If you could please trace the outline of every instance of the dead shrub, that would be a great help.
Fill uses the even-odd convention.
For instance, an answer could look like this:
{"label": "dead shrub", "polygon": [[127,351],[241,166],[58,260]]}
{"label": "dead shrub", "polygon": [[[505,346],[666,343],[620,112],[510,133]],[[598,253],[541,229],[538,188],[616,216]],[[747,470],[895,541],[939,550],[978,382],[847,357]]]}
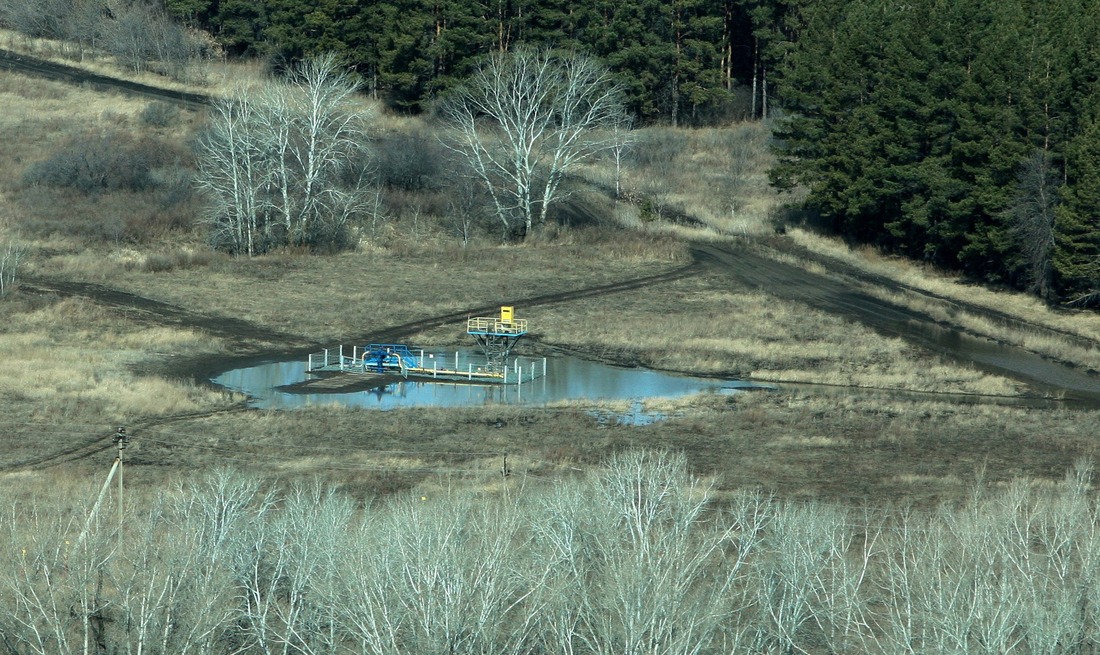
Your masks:
{"label": "dead shrub", "polygon": [[141,123],[146,126],[160,128],[166,128],[174,126],[179,123],[181,116],[181,111],[179,107],[167,102],[158,101],[147,104],[140,116]]}
{"label": "dead shrub", "polygon": [[176,270],[207,267],[214,258],[214,253],[206,250],[199,250],[181,249],[165,253],[157,253],[148,255],[141,264],[141,271],[152,273],[169,272]]}
{"label": "dead shrub", "polygon": [[375,143],[377,175],[380,182],[387,186],[412,191],[416,191],[439,188],[443,181],[444,166],[448,153],[436,137],[421,129],[411,131],[395,133],[382,136]]}
{"label": "dead shrub", "polygon": [[646,167],[660,167],[671,164],[684,150],[687,146],[687,135],[684,131],[671,128],[650,128],[640,131],[636,141],[632,144],[630,161],[637,166]]}
{"label": "dead shrub", "polygon": [[161,145],[146,139],[138,139],[121,132],[110,131],[101,133],[84,134],[71,139],[48,158],[31,165],[24,174],[23,181],[26,186],[43,186],[74,189],[88,195],[100,194],[112,191],[140,191],[150,188],[153,182],[150,172],[162,160]]}

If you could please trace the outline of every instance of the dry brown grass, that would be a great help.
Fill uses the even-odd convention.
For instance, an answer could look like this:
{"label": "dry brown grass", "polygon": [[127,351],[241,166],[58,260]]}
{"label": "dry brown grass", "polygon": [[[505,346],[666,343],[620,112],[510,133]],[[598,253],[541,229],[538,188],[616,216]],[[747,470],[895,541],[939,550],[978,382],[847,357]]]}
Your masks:
{"label": "dry brown grass", "polygon": [[[85,300],[27,297],[4,301],[0,343],[6,377],[0,383],[1,416],[12,429],[0,441],[6,463],[65,448],[120,423],[137,426],[128,481],[143,486],[222,463],[288,478],[321,476],[364,496],[414,487],[428,494],[452,484],[494,489],[500,457],[507,453],[516,475],[551,478],[576,472],[619,450],[638,447],[683,450],[697,471],[719,476],[725,489],[761,486],[789,496],[932,499],[954,497],[985,463],[1001,478],[1061,476],[1077,456],[1092,456],[1094,414],[946,403],[850,389],[854,387],[1012,394],[1011,383],[932,359],[904,343],[753,290],[735,288],[725,277],[701,277],[557,305],[523,306],[523,298],[608,284],[673,270],[690,261],[681,239],[771,231],[768,215],[782,200],[761,185],[767,155],[759,152],[762,127],[735,126],[723,130],[655,131],[659,157],[629,173],[635,187],[664,178],[663,200],[703,218],[705,230],[662,221],[644,222],[637,206],[606,207],[636,229],[559,230],[523,245],[458,247],[439,231],[411,237],[407,223],[388,223],[385,243],[364,241],[356,251],[323,257],[288,251],[248,260],[211,255],[197,236],[181,235],[137,244],[93,242],[63,230],[34,237],[25,273],[49,279],[94,282],[207,316],[239,319],[304,340],[334,344],[412,320],[511,301],[534,328],[530,342],[668,369],[814,383],[814,390],[647,401],[644,409],[669,414],[665,422],[636,428],[600,423],[591,411],[625,411],[624,404],[563,403],[549,408],[500,407],[382,412],[325,407],[289,412],[239,412],[187,419],[189,412],[236,407],[239,398],[158,376],[138,376],[133,369],[170,371],[176,357],[206,354],[227,355],[233,346],[196,330],[163,327],[152,315],[105,308]],[[10,180],[71,132],[109,125],[135,128],[144,103],[94,94],[79,88],[0,74],[0,99],[12,108],[0,121],[18,136],[0,158]],[[99,218],[134,210],[149,199],[118,196],[82,206],[56,193],[31,194],[9,183],[0,187],[0,224],[17,236],[31,201],[45,216],[93,210]],[[2,479],[2,487],[46,485],[66,474],[96,477],[110,452],[75,463]],[[461,343],[465,336],[459,323],[410,338],[424,345]],[[415,120],[388,117],[378,129],[408,130]],[[740,160],[735,147],[743,142],[755,149]],[[183,140],[185,127],[164,137]],[[244,343],[256,349],[281,344]],[[736,173],[736,189],[724,185]],[[590,169],[595,180],[607,169]]]}
{"label": "dry brown grass", "polygon": [[[1020,347],[1050,358],[1100,371],[1100,324],[1094,312],[1051,308],[1030,294],[988,288],[968,283],[960,277],[934,268],[897,257],[887,257],[869,247],[851,248],[838,240],[797,229],[791,231],[792,238],[800,245],[865,271],[892,279],[919,291],[890,291],[874,285],[861,284],[864,292],[923,313],[940,322],[957,326],[967,331]],[[1076,341],[1063,338],[1056,333],[1013,325],[977,312],[969,311],[952,301],[970,304],[1004,314],[1026,323],[1082,338]],[[789,259],[808,270],[820,272],[820,264]],[[1081,342],[1090,339],[1092,344]]]}
{"label": "dry brown grass", "polygon": [[134,71],[125,66],[120,65],[116,58],[104,52],[86,48],[81,50],[71,43],[50,39],[32,38],[8,29],[0,29],[0,47],[16,52],[55,62],[90,72],[167,89],[200,92],[207,92],[206,86],[216,86],[219,80],[229,77],[233,79],[248,78],[252,65],[236,65],[225,62],[195,62],[185,82],[147,71]]}
{"label": "dry brown grass", "polygon": [[71,417],[82,422],[112,424],[126,418],[186,413],[226,403],[225,394],[156,377],[136,377],[130,367],[149,358],[185,351],[216,350],[217,342],[196,332],[132,325],[91,302],[79,299],[65,299],[25,312],[14,312],[6,318],[0,337],[0,357],[5,362],[6,374],[0,378],[0,397],[18,401],[27,418]]}
{"label": "dry brown grass", "polygon": [[622,249],[622,244],[599,245],[497,246],[468,250],[406,252],[402,257],[387,251],[352,252],[329,256],[273,255],[250,260],[214,259],[211,265],[151,274],[142,266],[131,265],[137,256],[131,251],[123,255],[87,250],[38,259],[30,265],[34,273],[108,282],[115,287],[182,307],[202,308],[204,312],[247,320],[319,341],[331,341],[466,308],[599,285],[665,271],[687,262],[682,247],[665,259],[650,259]]}
{"label": "dry brown grass", "polygon": [[[925,504],[965,497],[980,471],[993,484],[1019,479],[1059,480],[1077,459],[1096,457],[1092,426],[1097,414],[1050,409],[1043,410],[841,393],[783,391],[701,396],[646,403],[645,410],[666,412],[666,421],[637,428],[599,420],[596,414],[623,411],[622,403],[571,403],[552,408],[498,407],[373,411],[338,408],[311,408],[289,412],[245,412],[182,420],[165,425],[134,428],[127,477],[138,488],[225,464],[286,482],[319,477],[363,498],[408,489],[429,496],[443,488],[470,487],[488,489],[498,485],[505,454],[514,479],[538,481],[573,475],[622,450],[634,448],[667,449],[685,453],[697,474],[714,476],[722,490],[761,488],[788,498],[819,498],[882,506],[897,502]],[[114,454],[106,451],[78,465],[85,476],[101,476]],[[40,449],[58,449],[72,436],[46,430],[38,437]],[[54,474],[47,470],[33,476],[43,480]],[[7,482],[28,484],[27,475]]]}
{"label": "dry brown grass", "polygon": [[[767,147],[770,136],[767,126],[756,121],[717,128],[682,130],[664,127],[643,128],[634,132],[623,171],[622,186],[625,196],[644,212],[624,210],[624,219],[629,223],[651,220],[655,212],[668,219],[684,214],[702,222],[706,228],[719,234],[744,236],[772,232],[773,214],[783,203],[791,200],[770,188],[766,173],[774,159]],[[583,175],[606,188],[614,188],[614,164],[605,156],[601,161],[585,168]]]}
{"label": "dry brown grass", "polygon": [[624,293],[612,297],[571,303],[567,315],[550,308],[531,310],[532,322],[545,340],[583,353],[637,356],[646,366],[705,375],[737,375],[776,382],[802,382],[858,387],[1007,395],[1014,395],[1019,390],[1008,380],[975,370],[941,362],[898,339],[881,336],[874,331],[826,313],[781,300],[764,293],[728,287],[718,288],[710,281],[693,278],[665,285],[657,298],[650,289]]}

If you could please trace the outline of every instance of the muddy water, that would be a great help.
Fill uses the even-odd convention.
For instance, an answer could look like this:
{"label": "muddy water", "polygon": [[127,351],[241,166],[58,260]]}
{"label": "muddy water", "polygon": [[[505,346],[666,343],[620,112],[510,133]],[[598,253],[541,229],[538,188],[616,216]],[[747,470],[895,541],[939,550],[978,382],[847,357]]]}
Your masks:
{"label": "muddy water", "polygon": [[[508,404],[542,405],[564,401],[631,400],[656,397],[669,398],[704,392],[718,393],[761,386],[742,381],[728,381],[674,376],[646,369],[614,367],[573,357],[556,357],[547,360],[545,376],[519,385],[453,383],[403,380],[367,390],[342,393],[291,393],[280,388],[299,383],[309,378],[304,360],[275,362],[225,372],[212,379],[214,383],[250,396],[252,405],[259,408],[284,409],[323,405],[337,405],[385,410],[398,408],[431,406],[450,407]],[[541,358],[536,364],[541,368]]]}
{"label": "muddy water", "polygon": [[897,323],[887,330],[898,334],[960,363],[970,363],[980,370],[1025,382],[1038,393],[1055,397],[1079,406],[1100,407],[1100,378],[1085,371],[1047,360],[1035,354],[1016,348],[1003,345],[991,340],[972,336],[933,324],[909,320]]}

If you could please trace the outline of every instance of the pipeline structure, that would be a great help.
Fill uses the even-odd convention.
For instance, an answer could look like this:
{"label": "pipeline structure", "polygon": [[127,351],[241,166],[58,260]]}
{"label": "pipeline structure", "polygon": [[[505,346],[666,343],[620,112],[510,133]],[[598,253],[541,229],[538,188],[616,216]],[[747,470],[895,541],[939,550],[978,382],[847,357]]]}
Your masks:
{"label": "pipeline structure", "polygon": [[515,318],[513,306],[502,306],[498,316],[486,317],[468,317],[466,333],[473,337],[480,350],[480,357],[464,356],[456,350],[452,355],[411,348],[406,344],[388,344],[378,343],[361,346],[341,346],[310,354],[306,370],[312,374],[339,373],[354,373],[395,376],[425,381],[459,381],[501,384],[520,384],[546,375],[546,359],[524,360],[511,356],[515,346],[528,331],[527,320]]}

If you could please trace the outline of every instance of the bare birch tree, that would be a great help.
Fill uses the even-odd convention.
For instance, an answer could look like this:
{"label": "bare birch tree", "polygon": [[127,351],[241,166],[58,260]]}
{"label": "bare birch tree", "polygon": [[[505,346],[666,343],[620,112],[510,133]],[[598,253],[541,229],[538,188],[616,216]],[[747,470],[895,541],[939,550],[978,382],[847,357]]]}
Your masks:
{"label": "bare birch tree", "polygon": [[[114,530],[96,515],[88,523],[80,513],[70,513],[60,505],[45,507],[37,504],[24,511],[15,506],[1,524],[3,542],[12,557],[0,579],[0,595],[4,600],[3,617],[0,621],[0,635],[11,651],[41,655],[90,655],[104,650],[106,643],[107,608],[109,603],[104,590],[105,566],[112,556],[115,544]],[[79,542],[75,537],[81,525],[85,529]]]}
{"label": "bare birch tree", "polygon": [[207,221],[216,244],[223,244],[235,252],[251,255],[279,245],[333,245],[354,215],[365,210],[369,200],[364,176],[345,176],[365,150],[365,124],[370,114],[352,102],[359,86],[347,71],[341,70],[335,57],[328,55],[305,61],[289,73],[285,81],[271,84],[259,91],[239,89],[231,98],[214,103],[209,127],[199,143],[199,174],[197,183],[210,199]]}
{"label": "bare birch tree", "polygon": [[617,200],[623,198],[622,187],[622,170],[625,157],[630,147],[636,139],[636,132],[634,132],[634,117],[624,111],[618,119],[611,124],[609,147],[615,167],[615,196]]}
{"label": "bare birch tree", "polygon": [[266,521],[256,523],[249,532],[248,547],[238,551],[239,572],[244,608],[240,623],[251,635],[258,650],[266,655],[277,654],[330,655],[338,650],[343,634],[337,622],[336,591],[338,562],[346,553],[346,535],[352,512],[350,500],[314,483],[309,486],[296,486],[287,497],[281,510]]}
{"label": "bare birch tree", "polygon": [[213,526],[196,520],[183,504],[161,496],[147,512],[134,516],[128,525],[127,547],[119,552],[111,566],[111,585],[115,591],[114,616],[118,628],[113,635],[120,652],[136,655],[211,655],[218,652],[217,645],[233,626],[232,587],[226,583],[230,573],[225,551],[216,552],[213,558],[204,555],[207,533]]}
{"label": "bare birch tree", "polygon": [[0,298],[15,289],[18,278],[18,272],[26,253],[26,248],[17,244],[13,241],[9,241],[5,247],[0,247]]}
{"label": "bare birch tree", "polygon": [[[777,509],[769,527],[762,557],[756,560],[759,599],[757,607],[760,645],[769,652],[789,654],[807,651],[807,644],[816,640],[845,638],[860,627],[858,590],[859,566],[854,569],[846,564],[852,542],[848,513],[840,508],[820,504],[786,503]],[[834,583],[844,588],[833,588]]]}
{"label": "bare birch tree", "polygon": [[441,116],[454,133],[449,145],[461,155],[489,193],[496,216],[506,233],[529,234],[535,226],[545,223],[550,206],[558,197],[562,178],[577,163],[610,146],[608,129],[620,121],[623,111],[619,88],[606,68],[585,55],[559,55],[549,50],[521,49],[491,54],[465,84],[454,91],[441,106]]}
{"label": "bare birch tree", "polygon": [[271,232],[266,216],[268,209],[265,194],[270,174],[268,168],[269,155],[264,135],[267,130],[261,108],[253,101],[251,92],[238,88],[230,99],[217,99],[212,105],[210,126],[198,142],[198,174],[195,182],[208,198],[205,219],[211,239],[216,246],[224,247],[236,253],[252,256],[260,251],[266,235],[260,232]]}

